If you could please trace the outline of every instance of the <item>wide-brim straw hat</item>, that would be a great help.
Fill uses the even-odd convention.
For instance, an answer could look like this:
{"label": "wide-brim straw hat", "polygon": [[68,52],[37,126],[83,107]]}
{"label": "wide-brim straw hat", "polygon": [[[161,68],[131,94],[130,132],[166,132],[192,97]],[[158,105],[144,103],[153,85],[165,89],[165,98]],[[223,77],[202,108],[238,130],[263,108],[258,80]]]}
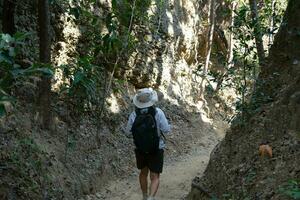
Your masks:
{"label": "wide-brim straw hat", "polygon": [[142,88],[144,89],[139,89],[133,98],[133,102],[136,107],[141,108],[146,108],[154,105],[158,100],[158,96],[156,91],[151,88]]}

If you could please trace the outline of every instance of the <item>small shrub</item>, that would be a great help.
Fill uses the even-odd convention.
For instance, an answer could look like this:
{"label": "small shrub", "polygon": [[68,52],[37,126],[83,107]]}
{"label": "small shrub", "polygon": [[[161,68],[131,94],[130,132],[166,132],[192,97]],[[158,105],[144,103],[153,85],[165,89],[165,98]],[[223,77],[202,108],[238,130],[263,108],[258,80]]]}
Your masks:
{"label": "small shrub", "polygon": [[53,72],[48,65],[33,64],[33,65],[27,68],[22,67],[17,61],[17,57],[20,52],[20,46],[23,45],[23,41],[28,35],[21,33],[17,33],[12,36],[8,34],[0,34],[0,67],[1,65],[0,72],[0,117],[5,115],[6,113],[5,105],[9,103],[13,102],[14,99],[12,93],[11,95],[13,89],[16,85],[20,86],[25,82],[29,80],[30,77],[34,76],[38,76],[42,74],[45,75],[52,76]]}
{"label": "small shrub", "polygon": [[299,181],[291,180],[286,184],[285,184],[279,188],[280,193],[281,193],[287,196],[292,198],[293,199],[300,199],[300,192]]}

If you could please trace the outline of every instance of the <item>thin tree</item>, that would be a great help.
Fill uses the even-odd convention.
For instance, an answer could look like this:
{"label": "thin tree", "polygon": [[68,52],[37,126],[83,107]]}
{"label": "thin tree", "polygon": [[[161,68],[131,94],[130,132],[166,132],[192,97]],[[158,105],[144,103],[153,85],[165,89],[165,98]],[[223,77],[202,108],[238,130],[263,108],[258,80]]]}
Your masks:
{"label": "thin tree", "polygon": [[272,0],[271,3],[271,16],[269,18],[269,39],[268,43],[269,49],[272,44],[274,39],[274,34],[273,32],[274,28],[274,24],[275,8],[275,0]]}
{"label": "thin tree", "polygon": [[[220,79],[218,80],[215,92],[218,92],[220,90],[222,83],[224,79],[224,78],[228,72],[228,70],[234,66],[233,59],[234,41],[234,35],[232,31],[230,31],[229,42],[228,40],[229,45],[227,57],[227,64],[226,68],[227,70],[223,73],[221,75]],[[237,3],[233,1],[231,5],[231,13],[230,24],[230,28],[232,29],[234,25],[235,11]]]}
{"label": "thin tree", "polygon": [[7,33],[11,35],[13,35],[15,32],[15,21],[14,14],[16,2],[15,0],[4,0],[3,4],[2,19],[2,29],[3,33]]}
{"label": "thin tree", "polygon": [[260,24],[259,20],[259,16],[258,11],[257,4],[256,0],[249,0],[249,1],[251,12],[252,21],[254,30],[254,34],[257,51],[259,62],[260,65],[263,66],[265,65],[265,54],[264,49],[262,36]]}
{"label": "thin tree", "polygon": [[[38,0],[38,15],[39,37],[39,45],[40,43],[39,52],[40,61],[42,64],[49,65],[51,62],[51,50],[50,27],[50,19],[49,0]],[[50,129],[52,124],[51,105],[51,77],[43,76],[40,82],[39,87],[39,92],[38,101],[40,114],[42,122],[42,127],[46,129]]]}
{"label": "thin tree", "polygon": [[200,99],[204,101],[205,84],[207,76],[210,60],[210,58],[212,47],[215,24],[215,0],[210,0],[209,5],[209,13],[208,18],[209,30],[207,36],[207,50],[205,64],[203,70],[203,74],[202,79],[200,85]]}

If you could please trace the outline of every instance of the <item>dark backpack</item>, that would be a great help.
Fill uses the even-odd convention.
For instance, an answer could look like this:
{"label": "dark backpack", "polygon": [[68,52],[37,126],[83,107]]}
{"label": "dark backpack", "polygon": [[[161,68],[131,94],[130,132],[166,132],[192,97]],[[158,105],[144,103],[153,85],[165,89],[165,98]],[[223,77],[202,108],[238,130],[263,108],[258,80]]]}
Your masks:
{"label": "dark backpack", "polygon": [[137,108],[136,111],[136,117],[132,127],[132,131],[134,142],[135,145],[138,151],[142,153],[149,154],[157,152],[159,149],[159,141],[160,139],[158,135],[157,128],[157,124],[155,118],[156,110],[154,107],[150,107],[145,109],[141,109]]}

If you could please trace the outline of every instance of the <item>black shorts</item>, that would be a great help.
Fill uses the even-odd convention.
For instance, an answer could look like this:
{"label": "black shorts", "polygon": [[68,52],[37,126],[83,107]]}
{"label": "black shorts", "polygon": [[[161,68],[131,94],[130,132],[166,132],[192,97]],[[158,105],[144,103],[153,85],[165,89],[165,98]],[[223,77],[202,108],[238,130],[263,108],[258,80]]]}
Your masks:
{"label": "black shorts", "polygon": [[143,169],[144,167],[148,167],[151,172],[158,173],[162,173],[163,165],[163,156],[164,150],[160,149],[157,153],[153,154],[144,154],[135,149],[136,160],[138,169]]}

